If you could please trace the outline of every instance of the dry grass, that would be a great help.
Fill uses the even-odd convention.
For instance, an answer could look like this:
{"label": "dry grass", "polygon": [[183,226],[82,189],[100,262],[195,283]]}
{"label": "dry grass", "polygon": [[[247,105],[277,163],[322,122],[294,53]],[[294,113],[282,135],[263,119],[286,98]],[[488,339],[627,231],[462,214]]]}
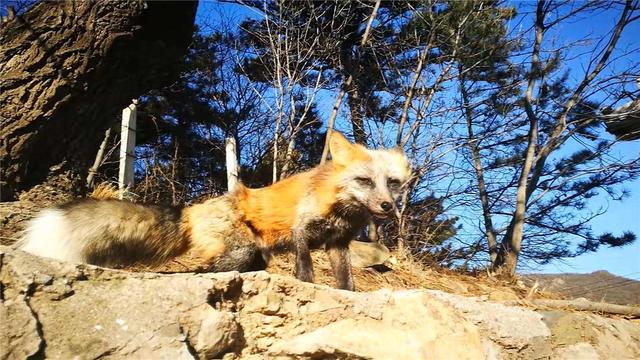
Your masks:
{"label": "dry grass", "polygon": [[107,182],[103,182],[95,187],[89,196],[91,198],[99,200],[110,199],[119,199],[120,191],[113,185]]}
{"label": "dry grass", "polygon": [[[468,275],[444,269],[432,269],[424,268],[421,264],[408,260],[400,262],[387,271],[381,271],[371,268],[353,268],[354,280],[357,291],[372,291],[384,288],[395,289],[433,289],[466,296],[484,296],[495,301],[506,300],[518,300],[526,298],[531,289],[520,284],[499,279],[486,274]],[[326,255],[321,251],[313,251],[312,255],[316,282],[330,286],[334,286],[335,282]],[[273,273],[292,276],[294,263],[293,254],[282,254],[273,258],[267,271]],[[538,292],[534,294],[534,298],[557,299],[561,297],[552,293]]]}

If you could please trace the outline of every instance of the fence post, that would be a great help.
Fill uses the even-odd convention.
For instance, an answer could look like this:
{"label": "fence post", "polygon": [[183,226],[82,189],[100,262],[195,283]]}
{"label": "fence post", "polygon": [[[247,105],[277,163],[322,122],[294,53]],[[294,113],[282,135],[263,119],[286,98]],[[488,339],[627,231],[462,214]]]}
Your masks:
{"label": "fence post", "polygon": [[122,113],[121,136],[119,163],[119,195],[120,199],[128,197],[128,193],[133,189],[134,183],[134,170],[135,150],[136,128],[136,112],[137,100],[134,99],[130,105],[123,109]]}
{"label": "fence post", "polygon": [[235,188],[238,182],[239,167],[238,163],[237,150],[237,146],[236,141],[234,136],[229,136],[225,138],[226,169],[228,186],[228,192],[232,192]]}

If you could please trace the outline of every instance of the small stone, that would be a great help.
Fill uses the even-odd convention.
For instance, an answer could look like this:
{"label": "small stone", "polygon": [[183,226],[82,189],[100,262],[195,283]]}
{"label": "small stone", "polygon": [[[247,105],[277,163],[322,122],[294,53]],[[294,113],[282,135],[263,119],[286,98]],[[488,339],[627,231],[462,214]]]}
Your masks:
{"label": "small stone", "polygon": [[206,311],[206,314],[200,323],[199,330],[196,336],[191,341],[195,350],[206,358],[220,357],[224,353],[231,351],[236,342],[240,337],[239,333],[240,329],[237,323],[234,315],[228,312],[220,311],[211,308]]}

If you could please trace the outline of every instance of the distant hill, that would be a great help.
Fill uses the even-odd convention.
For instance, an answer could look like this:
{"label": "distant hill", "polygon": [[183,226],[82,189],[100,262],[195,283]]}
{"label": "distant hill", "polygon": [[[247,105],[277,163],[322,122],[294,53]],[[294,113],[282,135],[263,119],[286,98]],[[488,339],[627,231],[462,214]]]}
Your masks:
{"label": "distant hill", "polygon": [[528,274],[521,276],[527,285],[532,286],[537,279],[540,289],[552,292],[558,293],[568,298],[585,298],[594,301],[601,301],[624,305],[640,305],[640,281],[617,276],[603,270],[585,274]]}

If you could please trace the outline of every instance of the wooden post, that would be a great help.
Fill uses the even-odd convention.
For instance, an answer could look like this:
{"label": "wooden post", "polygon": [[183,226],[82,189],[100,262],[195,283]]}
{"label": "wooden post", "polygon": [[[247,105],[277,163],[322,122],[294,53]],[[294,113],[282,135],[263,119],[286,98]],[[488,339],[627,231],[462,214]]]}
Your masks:
{"label": "wooden post", "polygon": [[134,170],[136,127],[136,110],[137,100],[132,100],[132,104],[122,110],[121,139],[119,165],[119,187],[120,199],[126,198],[125,192],[126,194],[133,188],[134,182]]}
{"label": "wooden post", "polygon": [[233,136],[225,137],[226,170],[227,174],[228,192],[232,192],[235,188],[238,182],[239,167],[238,163],[237,150],[236,140]]}

